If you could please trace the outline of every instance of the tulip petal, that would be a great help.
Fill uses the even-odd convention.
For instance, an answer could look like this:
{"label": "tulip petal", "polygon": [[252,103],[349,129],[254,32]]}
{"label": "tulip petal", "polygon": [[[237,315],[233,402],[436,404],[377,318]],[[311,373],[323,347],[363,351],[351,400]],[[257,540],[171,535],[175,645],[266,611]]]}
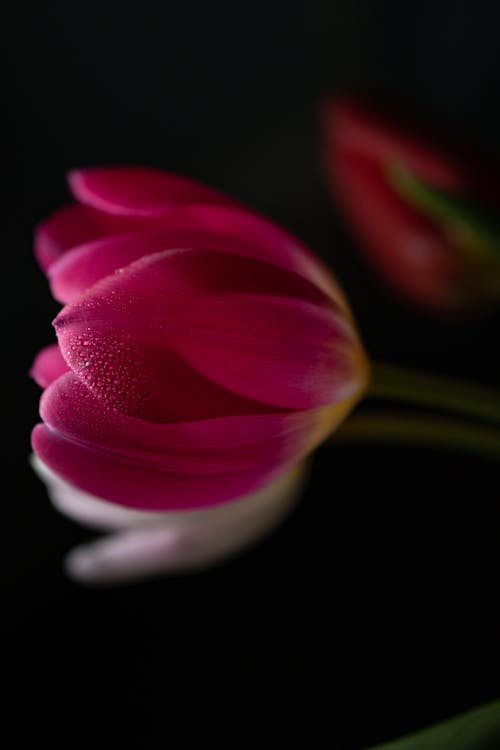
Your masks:
{"label": "tulip petal", "polygon": [[51,430],[76,443],[90,446],[105,454],[120,456],[129,461],[171,472],[202,475],[238,472],[253,470],[266,471],[278,464],[288,463],[310,451],[333,427],[332,422],[341,418],[347,408],[264,414],[254,414],[220,417],[197,421],[161,424],[131,417],[108,407],[78,380],[74,373],[69,372],[52,384],[42,396],[40,412],[43,420]]}
{"label": "tulip petal", "polygon": [[[189,551],[192,555],[192,542],[182,530],[163,525],[134,528],[105,537],[90,544],[81,545],[70,551],[65,560],[65,569],[69,576],[79,582],[97,584],[114,584],[122,582],[130,582],[168,572],[180,572],[189,560]],[[194,567],[203,567],[195,562]]]}
{"label": "tulip petal", "polygon": [[77,204],[73,204],[60,209],[39,224],[35,230],[34,249],[35,255],[41,268],[46,272],[55,261],[71,248],[97,239],[101,237],[119,232],[131,231],[135,229],[136,225],[128,219],[112,217],[94,210],[88,207]]}
{"label": "tulip petal", "polygon": [[43,462],[64,479],[89,493],[116,503],[136,508],[155,510],[195,508],[223,503],[264,486],[286,469],[286,464],[266,471],[226,472],[222,474],[194,474],[177,473],[154,467],[149,463],[139,463],[117,455],[107,454],[98,449],[69,440],[42,423],[34,428],[32,435],[33,448]]}
{"label": "tulip petal", "polygon": [[56,509],[68,517],[93,528],[107,531],[167,525],[171,528],[186,527],[199,528],[202,533],[212,527],[220,527],[221,521],[230,526],[243,521],[247,524],[250,517],[257,513],[260,517],[268,516],[272,505],[279,502],[277,495],[297,495],[301,488],[306,475],[309,461],[302,461],[283,473],[274,481],[249,496],[244,496],[234,501],[209,508],[155,512],[135,509],[109,502],[101,498],[87,493],[67,482],[49,468],[36,454],[32,454],[30,461],[35,472],[47,486],[49,497]]}
{"label": "tulip petal", "polygon": [[353,404],[345,402],[321,409],[302,412],[225,417],[175,424],[160,424],[130,417],[107,407],[70,372],[57,379],[44,393],[41,402],[41,415],[45,423],[36,427],[33,434],[33,447],[40,458],[51,470],[76,487],[110,501],[132,507],[162,510],[173,508],[188,508],[224,502],[262,485],[312,451],[347,414]]}
{"label": "tulip petal", "polygon": [[[274,223],[248,209],[237,204],[197,204],[178,205],[167,215],[151,217],[113,216],[84,205],[74,204],[61,209],[39,224],[35,233],[35,254],[44,272],[51,268],[51,278],[56,298],[66,302],[73,298],[90,284],[129,262],[150,252],[173,247],[211,247],[261,259],[305,276],[334,300],[344,311],[348,311],[348,306],[340,289],[329,269],[304,245],[295,237]],[[93,243],[108,237],[120,243],[130,243],[123,257],[107,256],[108,246]],[[78,250],[64,266],[52,269],[52,265],[72,249]],[[131,238],[125,240],[123,234],[141,233],[145,246],[144,253],[140,248],[140,240]],[[83,272],[83,280],[78,284],[78,274]],[[160,248],[156,243],[161,243],[163,238],[166,244]],[[97,267],[92,267],[102,252]],[[81,246],[90,245],[85,251]]]}
{"label": "tulip petal", "polygon": [[[308,304],[286,299],[260,296],[246,298],[197,301],[196,306],[182,310],[177,322],[180,326],[171,339],[186,359],[200,372],[218,384],[243,396],[283,409],[309,409],[341,401],[350,397],[360,388],[356,366],[352,358],[353,342],[342,321],[328,312]],[[184,335],[189,330],[189,339]]]}
{"label": "tulip petal", "polygon": [[183,207],[168,217],[168,228],[173,229],[207,232],[213,232],[234,242],[234,252],[261,259],[305,276],[334,300],[344,311],[348,311],[348,305],[340,288],[329,268],[299,240],[280,226],[245,207],[238,205],[204,205],[199,204]]}
{"label": "tulip petal", "polygon": [[115,531],[164,521],[166,516],[176,517],[177,511],[169,514],[162,512],[143,511],[112,503],[85,492],[74,485],[69,483],[56,474],[41,460],[37,454],[33,453],[30,459],[31,466],[40,479],[45,483],[50,501],[57,510],[72,520],[101,531]]}
{"label": "tulip petal", "polygon": [[61,353],[58,344],[54,343],[44,348],[39,352],[34,361],[31,369],[30,374],[40,387],[45,388],[58,378],[69,370],[68,366]]}
{"label": "tulip petal", "polygon": [[96,282],[146,255],[169,249],[180,248],[193,245],[191,239],[169,230],[148,230],[121,235],[109,236],[75,247],[52,264],[48,273],[52,292],[55,298],[65,304],[72,302]]}
{"label": "tulip petal", "polygon": [[72,518],[85,523],[89,523],[89,508],[98,518],[109,518],[113,511],[120,514],[119,527],[124,528],[122,532],[72,550],[66,560],[66,569],[73,578],[86,583],[111,583],[128,582],[153,575],[194,571],[214,564],[247,548],[271,531],[291,509],[302,488],[306,473],[305,464],[297,465],[266,486],[229,504],[200,510],[157,513],[144,513],[112,505],[88,494],[80,493],[49,470],[37,459],[35,470],[47,484],[49,496],[57,508]]}
{"label": "tulip petal", "polygon": [[231,198],[216,190],[205,186],[191,179],[151,168],[132,166],[130,167],[97,167],[74,170],[68,174],[69,185],[76,200],[97,210],[116,215],[138,217],[154,217],[169,211],[176,205],[190,203],[232,203]]}
{"label": "tulip petal", "polygon": [[[274,284],[291,293],[292,280],[284,275],[271,279],[266,290],[265,275],[260,283],[268,294],[222,294],[187,297],[180,274],[170,274],[172,255],[168,252],[146,257],[96,285],[75,304],[64,308],[55,321],[61,349],[68,363],[88,387],[116,408],[130,415],[158,421],[171,421],[171,389],[164,386],[169,383],[172,354],[180,356],[199,372],[219,385],[243,397],[285,409],[315,408],[347,398],[359,389],[359,363],[353,361],[353,351],[358,351],[355,334],[340,316],[334,312],[301,300],[270,293]],[[247,265],[249,287],[260,280],[255,260],[227,255],[219,267],[226,268],[227,278],[219,280],[223,289],[231,280],[232,261]],[[205,278],[201,273],[197,282],[203,287]],[[178,390],[189,396],[189,389],[185,387]]]}
{"label": "tulip petal", "polygon": [[[50,267],[49,276],[54,297],[65,303],[72,302],[97,281],[141,258],[161,251],[172,250],[169,262],[169,294],[209,292],[213,293],[270,291],[287,296],[295,296],[325,306],[332,305],[332,299],[302,275],[283,270],[257,259],[252,263],[247,262],[245,257],[255,256],[254,248],[239,240],[233,240],[211,231],[197,232],[189,229],[184,231],[162,230],[139,232],[105,238],[76,248],[67,253]],[[216,252],[180,252],[181,249],[205,251],[209,249]]]}
{"label": "tulip petal", "polygon": [[44,271],[62,254],[70,247],[89,241],[100,235],[100,231],[97,227],[94,218],[94,212],[86,207],[75,205],[70,205],[57,211],[38,225],[35,231],[34,246],[35,256]]}
{"label": "tulip petal", "polygon": [[[212,248],[256,258],[295,272],[308,279],[346,311],[347,305],[341,291],[328,268],[294,237],[268,220],[238,206],[197,204],[180,208],[165,218],[129,220],[93,212],[100,222],[89,242],[78,246],[65,244],[59,250],[59,256],[64,255],[50,267],[50,276],[53,293],[60,301],[69,302],[98,280],[146,254],[169,248]],[[114,227],[115,236],[111,237],[113,223],[123,225]]]}

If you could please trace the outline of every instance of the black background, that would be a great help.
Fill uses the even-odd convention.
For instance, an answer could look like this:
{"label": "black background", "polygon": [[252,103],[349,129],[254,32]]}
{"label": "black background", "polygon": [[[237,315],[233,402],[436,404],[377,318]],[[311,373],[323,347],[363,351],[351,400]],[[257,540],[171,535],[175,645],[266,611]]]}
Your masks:
{"label": "black background", "polygon": [[[68,199],[63,176],[70,167],[96,164],[143,163],[185,173],[233,194],[295,231],[332,265],[349,296],[371,357],[497,384],[500,374],[497,335],[500,311],[472,322],[445,323],[415,312],[394,298],[362,263],[353,241],[326,192],[320,164],[318,109],[324,95],[352,89],[390,101],[440,134],[460,139],[493,160],[500,160],[498,13],[493,2],[372,3],[367,0],[295,3],[54,2],[20,4],[4,26],[4,187],[3,366],[5,483],[2,504],[3,673],[12,705],[20,710],[17,728],[47,729],[69,741],[81,735],[169,743],[172,727],[181,728],[186,745],[198,725],[213,739],[226,734],[229,716],[240,722],[235,747],[254,730],[264,741],[272,730],[280,743],[302,735],[313,748],[321,738],[344,750],[358,750],[499,696],[498,589],[500,520],[497,465],[477,459],[403,448],[325,446],[318,452],[311,481],[296,511],[272,538],[230,564],[204,574],[97,591],[70,583],[60,569],[65,551],[92,534],[55,513],[28,465],[30,428],[37,420],[38,389],[26,376],[35,352],[53,338],[50,323],[57,310],[31,252],[33,225]],[[210,718],[199,718],[204,704],[210,704]]]}

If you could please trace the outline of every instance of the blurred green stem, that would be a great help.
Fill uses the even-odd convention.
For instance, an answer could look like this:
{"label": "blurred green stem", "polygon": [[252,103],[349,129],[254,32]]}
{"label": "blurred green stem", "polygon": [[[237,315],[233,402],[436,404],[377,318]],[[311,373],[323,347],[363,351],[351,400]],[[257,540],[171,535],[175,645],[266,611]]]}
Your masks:
{"label": "blurred green stem", "polygon": [[500,431],[491,428],[472,425],[459,419],[421,415],[417,413],[393,413],[389,411],[360,411],[351,415],[331,437],[334,442],[347,444],[360,443],[411,445],[421,445],[476,454],[493,459],[500,459]]}
{"label": "blurred green stem", "polygon": [[458,413],[493,422],[500,423],[500,393],[494,389],[448,378],[443,376],[417,372],[410,369],[385,364],[375,363],[372,367],[372,380],[365,397],[387,400],[406,402]]}
{"label": "blurred green stem", "polygon": [[370,750],[500,750],[500,701],[495,701],[454,717],[441,723],[433,725],[413,735],[401,738],[376,747]]}

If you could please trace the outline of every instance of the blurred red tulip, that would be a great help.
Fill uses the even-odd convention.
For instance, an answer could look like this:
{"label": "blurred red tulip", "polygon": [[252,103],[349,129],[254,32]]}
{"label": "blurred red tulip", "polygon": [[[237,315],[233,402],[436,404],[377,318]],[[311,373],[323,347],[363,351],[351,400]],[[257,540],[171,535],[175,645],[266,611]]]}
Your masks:
{"label": "blurred red tulip", "polygon": [[342,98],[326,105],[323,115],[324,163],[327,179],[333,194],[366,256],[383,279],[401,296],[423,308],[449,314],[462,313],[490,305],[500,297],[500,179],[493,179],[480,160],[457,154],[448,147],[438,146],[387,113],[361,102]]}

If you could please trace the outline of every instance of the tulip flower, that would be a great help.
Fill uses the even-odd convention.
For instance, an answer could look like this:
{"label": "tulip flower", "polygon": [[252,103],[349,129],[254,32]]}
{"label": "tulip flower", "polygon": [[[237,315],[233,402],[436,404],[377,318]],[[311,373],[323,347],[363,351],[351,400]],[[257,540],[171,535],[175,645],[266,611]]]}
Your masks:
{"label": "tulip flower", "polygon": [[325,174],[332,193],[367,259],[385,282],[402,298],[423,309],[451,316],[479,310],[497,302],[500,296],[500,185],[498,177],[492,178],[480,161],[437,144],[389,114],[360,101],[341,98],[325,106],[323,122]]}
{"label": "tulip flower", "polygon": [[34,428],[32,440],[38,469],[57,507],[84,522],[118,531],[116,536],[74,553],[67,562],[72,574],[84,580],[115,580],[159,572],[183,570],[210,564],[254,541],[276,524],[296,497],[307,457],[342,422],[359,399],[368,381],[368,363],[346,300],[332,274],[300,241],[254,212],[219,193],[183,178],[149,168],[89,168],[70,173],[69,184],[77,202],[56,212],[37,228],[34,253],[47,274],[53,294],[64,306],[54,321],[59,344],[47,347],[36,357],[31,374],[44,390],[39,408],[43,422]]}

